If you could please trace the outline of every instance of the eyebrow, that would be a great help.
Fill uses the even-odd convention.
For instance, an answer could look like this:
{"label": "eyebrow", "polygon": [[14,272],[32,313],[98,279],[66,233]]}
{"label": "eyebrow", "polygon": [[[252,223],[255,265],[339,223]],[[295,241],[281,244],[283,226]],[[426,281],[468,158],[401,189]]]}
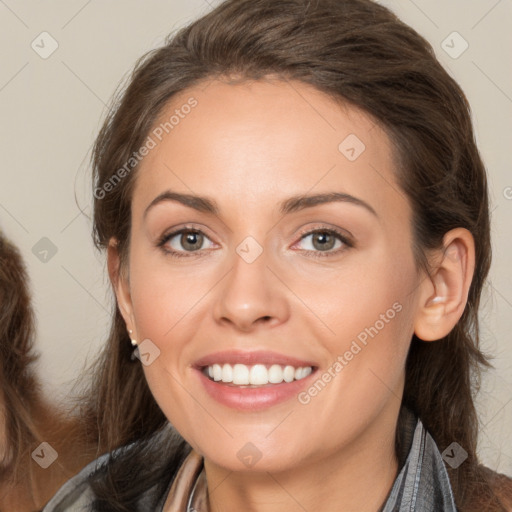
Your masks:
{"label": "eyebrow", "polygon": [[[281,203],[279,211],[282,215],[285,215],[322,204],[337,202],[343,202],[353,204],[364,208],[378,218],[378,215],[372,206],[360,199],[349,194],[337,192],[331,192],[312,195],[299,195],[290,197]],[[153,207],[162,202],[171,201],[177,202],[203,213],[219,215],[220,210],[217,204],[213,199],[203,196],[179,193],[169,190],[167,190],[155,198],[144,211],[144,219]]]}

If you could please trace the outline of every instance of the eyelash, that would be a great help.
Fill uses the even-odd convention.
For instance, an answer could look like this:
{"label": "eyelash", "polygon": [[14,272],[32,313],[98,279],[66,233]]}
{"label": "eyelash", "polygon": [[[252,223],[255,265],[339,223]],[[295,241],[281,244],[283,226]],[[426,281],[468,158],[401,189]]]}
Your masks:
{"label": "eyelash", "polygon": [[[312,234],[322,233],[336,236],[345,246],[334,251],[306,251],[304,252],[309,253],[314,257],[323,258],[337,255],[349,248],[353,248],[354,244],[344,233],[334,228],[317,228],[312,230],[306,230],[300,233],[300,239],[299,241]],[[201,234],[208,238],[204,232],[191,226],[186,226],[180,229],[164,235],[157,241],[157,247],[159,247],[168,255],[175,258],[190,257],[202,252],[200,251],[181,251],[169,250],[165,248],[165,244],[170,240],[176,236],[185,233]]]}

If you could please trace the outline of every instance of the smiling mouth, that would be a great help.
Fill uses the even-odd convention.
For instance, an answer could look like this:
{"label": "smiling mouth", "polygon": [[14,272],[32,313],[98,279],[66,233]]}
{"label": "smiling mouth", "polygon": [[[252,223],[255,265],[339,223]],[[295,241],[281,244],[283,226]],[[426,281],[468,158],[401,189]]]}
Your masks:
{"label": "smiling mouth", "polygon": [[202,367],[201,371],[209,380],[232,387],[248,388],[267,387],[301,380],[310,375],[317,368],[313,366],[299,366],[272,364],[256,364],[252,365],[238,364],[233,365],[227,363],[223,364],[215,364]]}

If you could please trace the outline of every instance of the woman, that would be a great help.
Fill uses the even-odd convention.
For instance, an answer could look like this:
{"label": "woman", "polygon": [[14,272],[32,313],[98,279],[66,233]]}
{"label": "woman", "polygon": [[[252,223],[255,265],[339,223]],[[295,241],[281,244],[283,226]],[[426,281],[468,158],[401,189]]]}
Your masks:
{"label": "woman", "polygon": [[488,363],[478,347],[478,309],[481,290],[490,266],[490,230],[485,170],[474,141],[468,105],[463,92],[438,63],[429,44],[385,8],[371,1],[228,0],[140,60],[128,85],[105,122],[93,149],[95,243],[107,252],[109,274],[117,300],[110,336],[95,376],[87,420],[99,427],[102,456],[65,485],[46,507],[44,512],[68,510],[250,511],[303,510],[409,511],[508,510],[512,504],[510,479],[480,467],[476,454],[477,422],[471,382]]}
{"label": "woman", "polygon": [[70,418],[44,397],[32,367],[36,357],[33,351],[34,319],[30,299],[27,274],[19,250],[0,233],[0,450],[0,511],[32,512],[42,508],[61,485],[94,458],[94,441],[84,442],[86,438],[77,418]]}

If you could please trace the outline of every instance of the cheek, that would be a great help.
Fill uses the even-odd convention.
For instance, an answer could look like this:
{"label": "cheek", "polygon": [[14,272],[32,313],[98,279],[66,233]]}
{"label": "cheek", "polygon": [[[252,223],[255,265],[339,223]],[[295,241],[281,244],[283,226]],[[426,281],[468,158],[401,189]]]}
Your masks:
{"label": "cheek", "polygon": [[403,375],[404,364],[413,331],[413,323],[415,306],[414,291],[417,285],[414,267],[406,252],[402,258],[396,257],[390,251],[371,257],[340,273],[323,288],[322,298],[316,302],[324,308],[319,315],[328,325],[331,334],[323,336],[330,359],[328,366],[336,376],[340,393],[348,397],[373,400],[388,393],[390,389],[399,391]]}
{"label": "cheek", "polygon": [[174,330],[180,321],[180,334],[183,327],[187,322],[187,316],[193,309],[203,293],[202,278],[189,270],[185,271],[178,265],[172,265],[164,258],[154,252],[140,251],[134,251],[130,273],[130,285],[132,304],[137,326],[138,335],[151,339],[157,344],[162,342],[162,340],[171,338],[176,334]]}
{"label": "cheek", "polygon": [[363,256],[347,258],[340,267],[326,274],[320,285],[303,280],[303,287],[300,291],[312,308],[331,330],[331,346],[335,347],[340,340],[346,342],[355,338],[361,333],[360,339],[364,340],[366,329],[376,327],[381,338],[398,337],[407,338],[407,333],[403,331],[404,326],[411,323],[410,314],[405,312],[410,309],[414,290],[417,285],[412,259],[406,251],[394,251],[384,246],[366,251]]}
{"label": "cheek", "polygon": [[194,339],[197,323],[194,319],[194,305],[198,299],[193,288],[184,286],[184,279],[178,279],[167,270],[156,265],[146,265],[139,271],[135,271],[131,283],[132,301],[137,331],[140,340],[151,340],[158,355],[152,363],[142,367],[151,392],[159,406],[167,417],[172,419],[173,424],[188,441],[193,442],[187,434],[197,412],[192,410],[189,395],[186,391],[188,364],[192,357],[190,341]]}
{"label": "cheek", "polygon": [[[179,384],[187,378],[188,365],[194,357],[194,346],[191,342],[196,338],[201,312],[201,299],[211,286],[204,275],[189,270],[185,272],[177,266],[171,266],[164,258],[135,250],[131,256],[130,281],[131,299],[139,341],[149,339],[157,347],[158,357],[155,362],[143,368],[147,379],[155,398],[160,402],[160,396],[165,400],[165,405],[174,404],[182,398],[183,390]],[[177,392],[169,393],[170,387],[175,388]]]}

